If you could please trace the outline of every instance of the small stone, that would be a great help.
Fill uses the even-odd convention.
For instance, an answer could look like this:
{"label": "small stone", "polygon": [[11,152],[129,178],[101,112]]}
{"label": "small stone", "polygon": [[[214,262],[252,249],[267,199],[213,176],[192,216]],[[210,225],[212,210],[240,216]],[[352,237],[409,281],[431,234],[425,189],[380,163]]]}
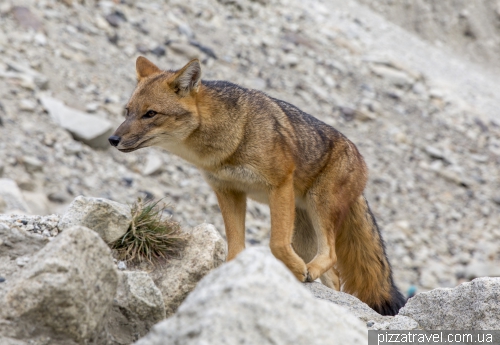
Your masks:
{"label": "small stone", "polygon": [[117,266],[119,270],[126,270],[127,268],[126,262],[124,261],[118,261],[118,262]]}
{"label": "small stone", "polygon": [[2,283],[6,281],[6,279],[5,278],[0,276],[0,283]]}
{"label": "small stone", "polygon": [[217,57],[213,49],[201,44],[202,43],[196,42],[198,41],[191,40],[189,43],[193,46],[197,48],[208,56],[214,59],[217,59]]}
{"label": "small stone", "polygon": [[142,171],[143,175],[148,176],[148,175],[152,175],[160,171],[164,163],[163,162],[160,156],[156,154],[151,153],[147,156],[146,161],[146,163],[143,168]]}
{"label": "small stone", "polygon": [[18,257],[16,260],[16,264],[21,267],[22,267],[26,266],[29,262],[30,261],[30,257],[24,256],[22,257]]}
{"label": "small stone", "polygon": [[192,30],[189,25],[185,23],[182,23],[178,25],[178,31],[183,35],[189,38],[193,38],[194,36],[194,34]]}
{"label": "small stone", "polygon": [[393,85],[400,88],[410,86],[414,83],[414,79],[404,72],[389,67],[383,66],[372,66],[371,68],[374,74],[386,80]]}
{"label": "small stone", "polygon": [[36,109],[37,104],[35,101],[27,99],[22,99],[19,103],[19,109],[22,110],[32,112]]}
{"label": "small stone", "polygon": [[150,51],[153,54],[159,57],[164,56],[166,53],[166,51],[164,47],[162,46],[158,46],[156,47]]}
{"label": "small stone", "polygon": [[168,46],[168,48],[174,52],[175,53],[183,56],[189,59],[195,58],[199,58],[200,57],[200,53],[198,49],[189,44],[184,43],[180,42],[170,42]]}
{"label": "small stone", "polygon": [[120,24],[122,21],[126,21],[126,19],[123,13],[118,11],[116,11],[112,13],[105,16],[106,21],[113,27],[117,28]]}
{"label": "small stone", "polygon": [[32,29],[38,31],[42,29],[42,24],[40,20],[31,12],[29,8],[21,6],[14,6],[12,10],[13,15],[16,20],[23,28],[28,29]]}
{"label": "small stone", "polygon": [[48,199],[53,202],[62,204],[66,202],[68,198],[67,199],[67,194],[62,192],[52,192],[48,194]]}
{"label": "small stone", "polygon": [[29,173],[34,173],[38,172],[43,171],[43,169],[44,163],[39,160],[38,158],[31,156],[27,156],[22,158],[22,160],[26,170]]}
{"label": "small stone", "polygon": [[85,108],[87,112],[92,113],[96,112],[99,109],[100,105],[99,103],[93,102],[92,103],[88,103]]}
{"label": "small stone", "polygon": [[427,146],[425,147],[425,151],[431,158],[440,159],[445,159],[445,155],[444,155],[443,151],[439,150],[439,149],[432,146]]}
{"label": "small stone", "polygon": [[137,43],[136,45],[136,49],[139,53],[144,54],[148,53],[149,51],[149,50],[148,46],[142,43]]}

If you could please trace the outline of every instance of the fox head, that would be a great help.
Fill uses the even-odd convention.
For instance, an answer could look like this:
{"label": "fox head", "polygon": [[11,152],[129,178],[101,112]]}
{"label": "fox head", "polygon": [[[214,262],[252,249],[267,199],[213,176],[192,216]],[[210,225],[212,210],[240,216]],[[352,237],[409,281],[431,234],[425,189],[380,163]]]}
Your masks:
{"label": "fox head", "polygon": [[136,61],[136,69],[138,84],[126,106],[126,118],[109,139],[110,144],[123,152],[129,152],[149,146],[165,146],[174,145],[186,138],[199,126],[199,120],[196,101],[201,82],[201,67],[197,58],[191,61],[178,71],[163,71],[143,56],[139,56]]}

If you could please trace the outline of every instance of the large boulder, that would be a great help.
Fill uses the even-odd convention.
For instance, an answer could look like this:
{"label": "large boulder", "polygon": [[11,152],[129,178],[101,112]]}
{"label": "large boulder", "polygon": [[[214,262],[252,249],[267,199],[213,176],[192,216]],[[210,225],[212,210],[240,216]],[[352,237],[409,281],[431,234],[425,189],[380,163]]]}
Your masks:
{"label": "large boulder", "polygon": [[51,343],[78,344],[90,342],[95,339],[103,328],[104,316],[110,307],[117,289],[117,276],[110,249],[94,231],[83,227],[75,227],[66,230],[50,242],[37,253],[19,273],[18,277],[6,282],[7,292],[0,302],[0,325],[0,334],[5,337],[23,340],[35,338],[53,339]]}
{"label": "large boulder", "polygon": [[70,204],[68,209],[59,222],[58,228],[63,231],[74,226],[84,226],[97,232],[106,243],[111,243],[122,237],[128,229],[132,219],[130,206],[118,203],[107,199],[79,196]]}
{"label": "large boulder", "polygon": [[424,329],[433,330],[458,330],[462,329],[473,330],[491,330],[500,329],[500,278],[479,278],[467,283],[464,283],[453,289],[447,288],[440,288],[418,294],[409,300],[404,308],[400,310],[399,315],[407,316],[417,321]]}
{"label": "large boulder", "polygon": [[196,286],[199,281],[208,273],[219,266],[225,261],[226,255],[226,243],[214,226],[210,224],[201,224],[193,229],[190,233],[190,239],[186,247],[182,253],[182,257],[178,259],[171,259],[166,266],[157,268],[150,274],[156,284],[162,293],[167,317],[173,314],[186,297]]}
{"label": "large boulder", "polygon": [[118,289],[114,299],[112,311],[107,319],[107,327],[108,338],[119,344],[129,344],[146,334],[152,326],[165,318],[165,307],[163,302],[163,298],[160,291],[146,272],[136,271],[119,272]]}
{"label": "large boulder", "polygon": [[183,344],[267,344],[282,345],[347,344],[367,344],[367,333],[364,324],[344,308],[328,302],[315,299],[295,278],[289,270],[266,249],[253,247],[246,250],[235,259],[207,275],[187,298],[174,316],[156,325],[148,335],[136,343],[136,345]]}

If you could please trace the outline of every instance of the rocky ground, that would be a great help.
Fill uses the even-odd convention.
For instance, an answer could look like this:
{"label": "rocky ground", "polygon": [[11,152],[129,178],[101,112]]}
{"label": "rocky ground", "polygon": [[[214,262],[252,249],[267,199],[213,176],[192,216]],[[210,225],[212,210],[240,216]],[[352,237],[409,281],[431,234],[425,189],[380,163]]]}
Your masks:
{"label": "rocky ground", "polygon": [[[95,119],[111,129],[122,121],[122,109],[135,85],[135,58],[142,54],[164,68],[179,68],[194,56],[202,58],[204,79],[223,79],[261,90],[297,105],[343,132],[358,146],[371,170],[366,195],[383,231],[396,280],[403,290],[415,285],[420,291],[438,287],[451,287],[477,276],[498,275],[500,232],[499,206],[500,118],[495,117],[500,101],[495,71],[460,59],[458,55],[424,41],[353,1],[312,1],[305,3],[288,0],[131,1],[9,0],[0,3],[0,173],[0,212],[20,211],[39,215],[60,214],[77,195],[101,197],[130,204],[139,196],[162,198],[171,205],[170,212],[186,228],[205,222],[213,223],[219,231],[224,226],[215,197],[194,167],[157,148],[126,154],[100,147],[102,133],[94,133],[95,141],[82,137]],[[267,245],[270,225],[268,207],[250,201],[247,214],[247,243]],[[63,101],[73,114],[89,127],[65,123],[58,115],[58,101]],[[48,227],[39,231],[46,235],[58,230]]]}
{"label": "rocky ground", "polygon": [[[129,230],[131,218],[125,219],[123,211],[128,206],[102,198],[77,197],[62,217],[16,216],[0,217],[0,328],[0,344],[5,345],[65,345],[88,344],[98,345],[215,344],[278,344],[319,345],[337,343],[366,344],[368,330],[498,330],[500,278],[479,278],[454,288],[440,288],[417,294],[394,316],[382,316],[354,296],[333,290],[317,282],[301,284],[281,261],[277,260],[266,246],[253,246],[226,264],[226,242],[212,224],[202,224],[186,232],[187,242],[180,256],[157,265],[144,263],[129,266],[113,258],[115,254],[109,247],[115,236],[121,236]],[[60,234],[47,236],[34,229],[55,228],[61,229]]]}

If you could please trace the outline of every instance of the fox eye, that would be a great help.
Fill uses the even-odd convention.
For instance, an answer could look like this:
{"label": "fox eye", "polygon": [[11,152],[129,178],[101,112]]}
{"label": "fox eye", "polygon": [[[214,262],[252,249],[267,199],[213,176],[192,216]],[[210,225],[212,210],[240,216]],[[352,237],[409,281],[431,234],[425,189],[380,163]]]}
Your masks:
{"label": "fox eye", "polygon": [[145,113],[142,117],[143,118],[147,119],[152,118],[158,113],[152,110],[149,110],[149,111]]}

